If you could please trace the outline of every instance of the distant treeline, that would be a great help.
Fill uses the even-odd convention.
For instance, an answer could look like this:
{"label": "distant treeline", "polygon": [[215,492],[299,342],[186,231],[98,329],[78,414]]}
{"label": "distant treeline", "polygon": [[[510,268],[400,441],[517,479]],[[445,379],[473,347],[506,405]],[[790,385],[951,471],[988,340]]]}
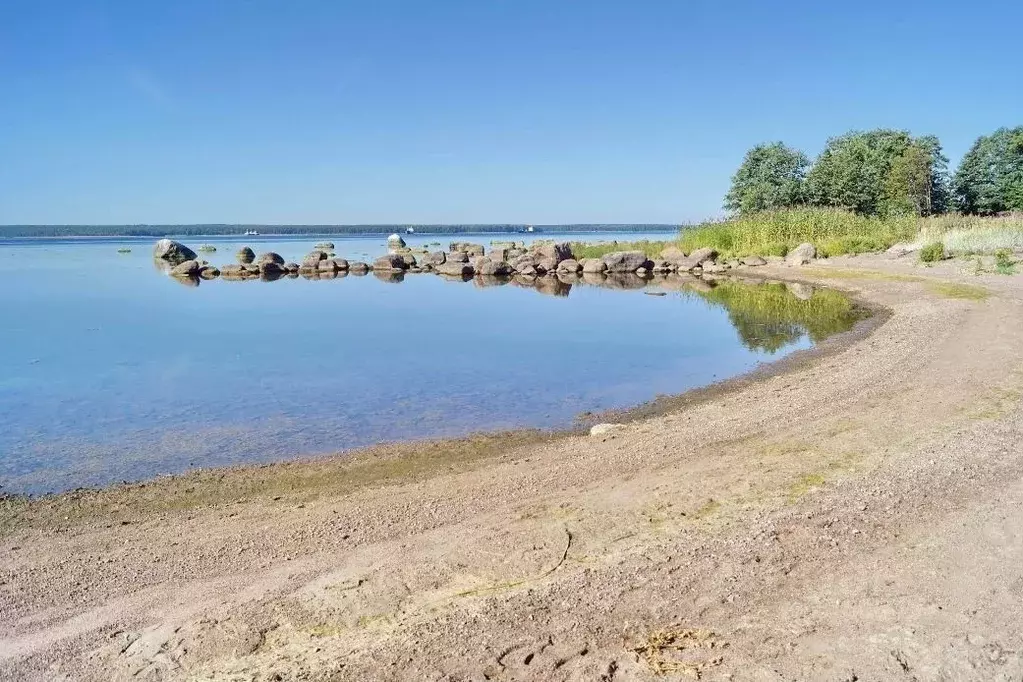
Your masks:
{"label": "distant treeline", "polygon": [[[246,225],[224,224],[197,224],[193,225],[14,225],[0,226],[0,238],[117,236],[136,237],[243,235],[246,231],[254,231],[262,235],[324,235],[405,233],[407,225]],[[534,226],[534,233],[557,232],[634,232],[676,230],[679,226],[662,224],[574,224]],[[476,224],[472,225],[415,225],[415,234],[506,233],[524,233],[527,226],[510,224]]]}
{"label": "distant treeline", "polygon": [[933,215],[954,211],[966,214],[990,215],[1023,210],[1023,127],[1000,129],[978,138],[952,174],[938,138],[932,135],[914,136],[904,130],[881,129],[851,132],[829,139],[825,148],[812,163],[804,153],[778,142],[751,148],[734,176],[723,206],[734,215],[806,207],[840,208],[866,216]]}

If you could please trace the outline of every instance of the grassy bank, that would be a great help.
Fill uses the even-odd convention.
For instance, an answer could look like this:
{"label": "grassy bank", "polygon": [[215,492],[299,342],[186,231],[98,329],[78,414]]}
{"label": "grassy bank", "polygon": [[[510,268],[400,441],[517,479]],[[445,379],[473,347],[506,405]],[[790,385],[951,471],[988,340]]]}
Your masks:
{"label": "grassy bank", "polygon": [[913,241],[917,231],[917,220],[911,217],[886,219],[858,215],[850,212],[830,209],[795,209],[755,214],[683,229],[679,241],[681,248],[687,252],[705,246],[713,247],[726,257],[740,257],[750,255],[781,256],[805,241],[814,244],[822,256],[830,256],[883,250],[900,241]]}
{"label": "grassy bank", "polygon": [[1004,249],[1015,251],[1023,250],[1023,214],[1017,213],[1012,215],[987,217],[958,215],[952,214],[923,219],[920,222],[919,241],[923,243],[941,242],[947,251],[954,255],[984,255],[993,254]]}

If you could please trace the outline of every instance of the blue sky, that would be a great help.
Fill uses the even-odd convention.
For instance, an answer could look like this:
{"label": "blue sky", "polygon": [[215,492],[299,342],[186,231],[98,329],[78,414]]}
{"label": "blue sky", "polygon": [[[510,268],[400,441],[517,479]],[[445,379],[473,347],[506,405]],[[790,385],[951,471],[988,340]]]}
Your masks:
{"label": "blue sky", "polygon": [[815,155],[829,136],[855,128],[896,127],[938,135],[955,162],[977,136],[1003,125],[1023,125],[1023,60],[1014,31],[1023,24],[1023,2],[908,0],[835,3],[812,1],[391,0],[194,0],[156,1],[6,0],[0,7],[0,223],[278,223],[681,222],[717,215],[731,175],[748,146],[779,139]]}

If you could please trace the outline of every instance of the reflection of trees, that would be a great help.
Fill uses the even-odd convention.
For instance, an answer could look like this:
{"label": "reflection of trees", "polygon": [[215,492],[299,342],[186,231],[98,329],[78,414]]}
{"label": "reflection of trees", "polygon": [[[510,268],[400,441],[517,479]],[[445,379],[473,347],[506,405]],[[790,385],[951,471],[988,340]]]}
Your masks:
{"label": "reflection of trees", "polygon": [[805,334],[815,343],[831,335],[850,329],[861,315],[846,296],[828,289],[817,289],[805,300],[796,296],[782,283],[745,284],[726,281],[707,291],[695,291],[691,294],[725,309],[743,344],[749,349],[774,353],[783,347],[796,341]]}

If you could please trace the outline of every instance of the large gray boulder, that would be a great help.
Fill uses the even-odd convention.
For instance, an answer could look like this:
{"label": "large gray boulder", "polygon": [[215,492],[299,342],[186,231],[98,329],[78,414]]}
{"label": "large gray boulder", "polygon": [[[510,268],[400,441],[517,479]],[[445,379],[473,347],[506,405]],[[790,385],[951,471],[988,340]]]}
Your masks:
{"label": "large gray boulder", "polygon": [[327,259],[327,253],[321,250],[312,250],[303,260],[301,266],[307,269],[316,269],[320,262]]}
{"label": "large gray boulder", "polygon": [[255,259],[255,252],[250,248],[246,246],[238,250],[236,257],[239,263],[244,264],[251,264]]}
{"label": "large gray boulder", "polygon": [[555,269],[560,262],[574,258],[570,243],[566,242],[559,243],[549,242],[540,242],[535,244],[530,248],[530,252],[536,257],[538,261],[545,264],[550,263],[548,270]]}
{"label": "large gray boulder", "polygon": [[272,264],[283,266],[285,262],[283,257],[274,252],[267,252],[260,255],[257,260],[257,264],[274,263]]}
{"label": "large gray boulder", "polygon": [[439,274],[448,276],[463,277],[472,277],[475,273],[474,267],[470,264],[451,261],[448,261],[443,264],[435,266],[434,271]]}
{"label": "large gray boulder", "polygon": [[454,250],[449,252],[445,256],[445,262],[462,263],[466,263],[469,261],[469,257],[467,253],[463,251]]}
{"label": "large gray boulder", "polygon": [[387,244],[389,249],[394,250],[400,249],[406,247],[406,243],[400,235],[396,234],[391,234],[387,239]]}
{"label": "large gray boulder", "polygon": [[175,265],[180,264],[186,261],[196,260],[197,254],[192,250],[179,242],[168,239],[160,239],[154,246],[153,254],[155,259],[163,260]]}
{"label": "large gray boulder", "polygon": [[171,274],[178,277],[186,277],[197,276],[200,268],[199,261],[192,259],[181,262],[171,269]]}
{"label": "large gray boulder", "polygon": [[468,257],[475,257],[484,256],[486,252],[483,245],[469,242],[452,242],[449,246],[449,252],[462,252],[466,253]]}
{"label": "large gray boulder", "polygon": [[504,276],[512,274],[513,270],[509,264],[503,261],[495,261],[488,257],[480,257],[475,261],[474,268],[476,274],[484,276]]}
{"label": "large gray boulder", "polygon": [[442,264],[446,262],[446,255],[444,251],[429,252],[425,257],[425,264],[433,266]]}
{"label": "large gray boulder", "polygon": [[557,269],[559,273],[576,273],[581,272],[582,266],[578,261],[573,258],[569,258],[561,261],[557,265]]}
{"label": "large gray boulder", "polygon": [[766,265],[766,261],[762,257],[756,256],[748,256],[739,259],[739,262],[743,265],[750,267],[755,267],[762,266]]}
{"label": "large gray boulder", "polygon": [[817,254],[815,246],[809,243],[803,243],[792,250],[786,255],[785,262],[790,265],[804,265],[809,263],[815,258]]}
{"label": "large gray boulder", "polygon": [[588,258],[581,261],[582,269],[583,273],[590,274],[596,274],[606,272],[607,266],[602,259],[596,258]]}
{"label": "large gray boulder", "polygon": [[404,256],[399,254],[387,254],[376,259],[373,264],[373,271],[404,271],[409,267]]}
{"label": "large gray boulder", "polygon": [[682,261],[687,257],[683,250],[675,246],[669,246],[662,250],[660,254],[661,259],[668,262],[676,264]]}
{"label": "large gray boulder", "polygon": [[715,249],[708,247],[703,247],[694,251],[687,257],[677,263],[677,268],[680,272],[693,270],[697,268],[703,268],[705,264],[713,263],[718,255]]}
{"label": "large gray boulder", "polygon": [[640,268],[645,268],[648,264],[648,259],[645,253],[637,250],[638,251],[620,251],[607,254],[601,259],[605,265],[606,272],[621,273],[633,273]]}

